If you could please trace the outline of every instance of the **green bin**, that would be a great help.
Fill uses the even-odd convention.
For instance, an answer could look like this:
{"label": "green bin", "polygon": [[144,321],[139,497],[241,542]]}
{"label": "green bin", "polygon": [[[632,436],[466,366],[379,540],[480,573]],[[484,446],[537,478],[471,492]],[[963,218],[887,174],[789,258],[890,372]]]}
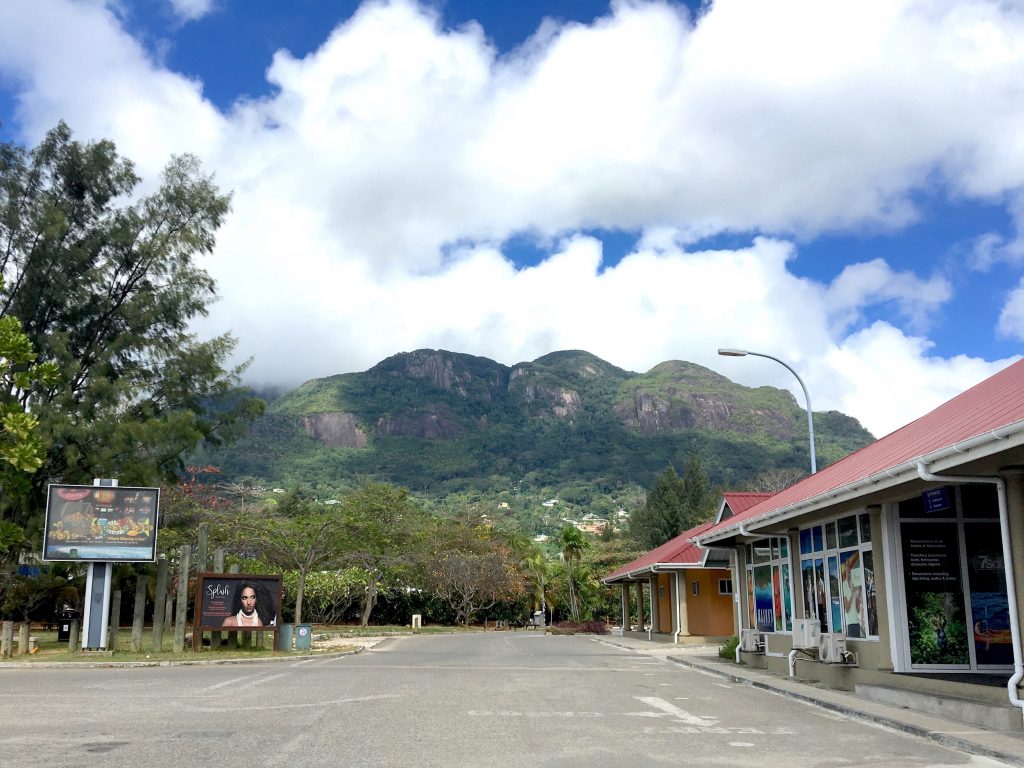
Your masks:
{"label": "green bin", "polygon": [[278,642],[278,651],[289,651],[292,649],[294,625],[289,623],[280,624]]}
{"label": "green bin", "polygon": [[296,650],[311,650],[312,624],[295,624],[295,646]]}

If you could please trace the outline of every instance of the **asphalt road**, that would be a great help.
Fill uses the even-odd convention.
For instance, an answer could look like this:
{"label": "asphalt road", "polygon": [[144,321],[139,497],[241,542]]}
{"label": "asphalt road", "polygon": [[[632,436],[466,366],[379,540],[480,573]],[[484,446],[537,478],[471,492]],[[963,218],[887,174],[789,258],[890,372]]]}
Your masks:
{"label": "asphalt road", "polygon": [[260,664],[114,669],[11,669],[0,671],[0,765],[21,768],[176,766],[316,768],[320,766],[577,766],[591,768],[634,766],[889,766],[893,767],[1000,766],[1004,764],[956,752],[934,743],[853,720],[769,692],[738,685],[654,657],[619,648],[592,637],[547,636],[530,632],[398,637],[356,656]]}

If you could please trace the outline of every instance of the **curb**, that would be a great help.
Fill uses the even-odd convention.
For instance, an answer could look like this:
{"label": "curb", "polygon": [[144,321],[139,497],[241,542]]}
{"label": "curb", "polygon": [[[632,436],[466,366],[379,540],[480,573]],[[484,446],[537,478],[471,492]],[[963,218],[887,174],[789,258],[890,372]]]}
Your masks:
{"label": "curb", "polygon": [[848,705],[841,704],[818,697],[774,685],[770,682],[752,679],[712,665],[707,665],[677,656],[665,656],[666,660],[693,669],[713,674],[737,683],[779,694],[863,721],[869,722],[920,737],[974,755],[984,756],[1003,761],[1011,765],[1022,765],[1020,753],[1013,753],[988,747],[977,743],[888,716],[870,712]]}
{"label": "curb", "polygon": [[256,664],[337,658],[364,652],[366,647],[358,647],[353,650],[285,656],[245,658],[240,657],[221,659],[129,661],[112,661],[20,662],[0,662],[0,670],[5,669],[71,668],[76,669],[121,668],[196,666],[211,666],[237,664]]}

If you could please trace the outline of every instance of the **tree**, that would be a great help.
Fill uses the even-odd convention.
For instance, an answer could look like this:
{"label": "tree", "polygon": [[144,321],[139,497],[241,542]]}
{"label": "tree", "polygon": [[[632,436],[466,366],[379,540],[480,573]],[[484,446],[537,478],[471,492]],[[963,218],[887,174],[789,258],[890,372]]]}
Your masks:
{"label": "tree", "polygon": [[659,546],[682,532],[682,518],[685,505],[685,490],[682,482],[672,466],[668,466],[657,479],[648,494],[646,504],[634,512],[630,521],[631,532],[645,548],[650,549]]}
{"label": "tree", "polygon": [[513,548],[485,526],[472,526],[460,521],[438,521],[434,539],[435,554],[427,568],[427,584],[436,596],[454,610],[460,623],[467,625],[478,612],[492,607],[500,601],[517,599],[524,593],[524,581]]}
{"label": "tree", "polygon": [[[216,443],[236,435],[241,425],[261,411],[262,402],[248,395],[238,384],[243,367],[225,366],[235,342],[229,334],[201,341],[188,328],[215,298],[214,280],[196,263],[196,256],[213,252],[215,233],[229,209],[229,201],[201,171],[197,159],[187,156],[172,158],[156,191],[146,197],[132,198],[140,179],[109,141],[78,143],[62,122],[31,152],[12,144],[0,144],[0,272],[8,280],[0,294],[0,314],[20,317],[25,334],[42,362],[55,366],[59,377],[43,386],[20,389],[9,399],[38,419],[40,437],[48,450],[32,485],[38,502],[49,478],[84,482],[95,476],[118,476],[125,484],[148,483],[172,476],[198,442]],[[5,515],[25,518],[8,502]]]}
{"label": "tree", "polygon": [[573,571],[574,565],[580,561],[585,550],[589,549],[589,543],[581,532],[573,526],[566,526],[561,529],[558,538],[558,543],[565,563],[569,592],[570,611],[574,621],[579,621],[580,608]]}
{"label": "tree", "polygon": [[238,518],[241,534],[240,541],[257,549],[264,560],[285,569],[297,571],[297,580],[295,598],[295,623],[302,623],[302,610],[306,581],[313,570],[338,564],[340,543],[344,520],[334,507],[324,505],[305,496],[301,491],[292,490],[276,506],[263,508],[262,513],[250,513]]}
{"label": "tree", "polygon": [[367,573],[367,584],[361,608],[361,626],[367,626],[381,591],[388,585],[399,585],[402,581],[402,576],[411,572],[419,561],[424,531],[424,520],[422,511],[409,497],[407,490],[386,484],[368,483],[343,497],[341,505],[345,516],[346,540],[343,560],[347,565],[361,567]]}
{"label": "tree", "polygon": [[680,521],[680,533],[708,520],[713,512],[713,499],[708,479],[702,467],[701,460],[698,454],[692,452],[688,458],[682,481],[682,494],[683,508]]}

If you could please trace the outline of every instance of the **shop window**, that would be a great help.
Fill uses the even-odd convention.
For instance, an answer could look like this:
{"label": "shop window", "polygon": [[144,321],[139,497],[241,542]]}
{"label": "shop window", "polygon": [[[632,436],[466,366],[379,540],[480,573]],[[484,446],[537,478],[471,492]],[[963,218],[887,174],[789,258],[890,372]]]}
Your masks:
{"label": "shop window", "polygon": [[[752,621],[751,626],[763,632],[791,631],[793,615],[791,573],[788,541],[783,537],[772,537],[756,541],[748,546],[748,560],[746,571],[748,590],[748,607]],[[813,546],[813,536],[808,543]]]}
{"label": "shop window", "polygon": [[804,589],[805,615],[819,619],[822,632],[843,632],[850,638],[878,637],[877,605],[870,532],[870,519],[867,514],[846,516],[800,531],[801,551],[800,571]]}

